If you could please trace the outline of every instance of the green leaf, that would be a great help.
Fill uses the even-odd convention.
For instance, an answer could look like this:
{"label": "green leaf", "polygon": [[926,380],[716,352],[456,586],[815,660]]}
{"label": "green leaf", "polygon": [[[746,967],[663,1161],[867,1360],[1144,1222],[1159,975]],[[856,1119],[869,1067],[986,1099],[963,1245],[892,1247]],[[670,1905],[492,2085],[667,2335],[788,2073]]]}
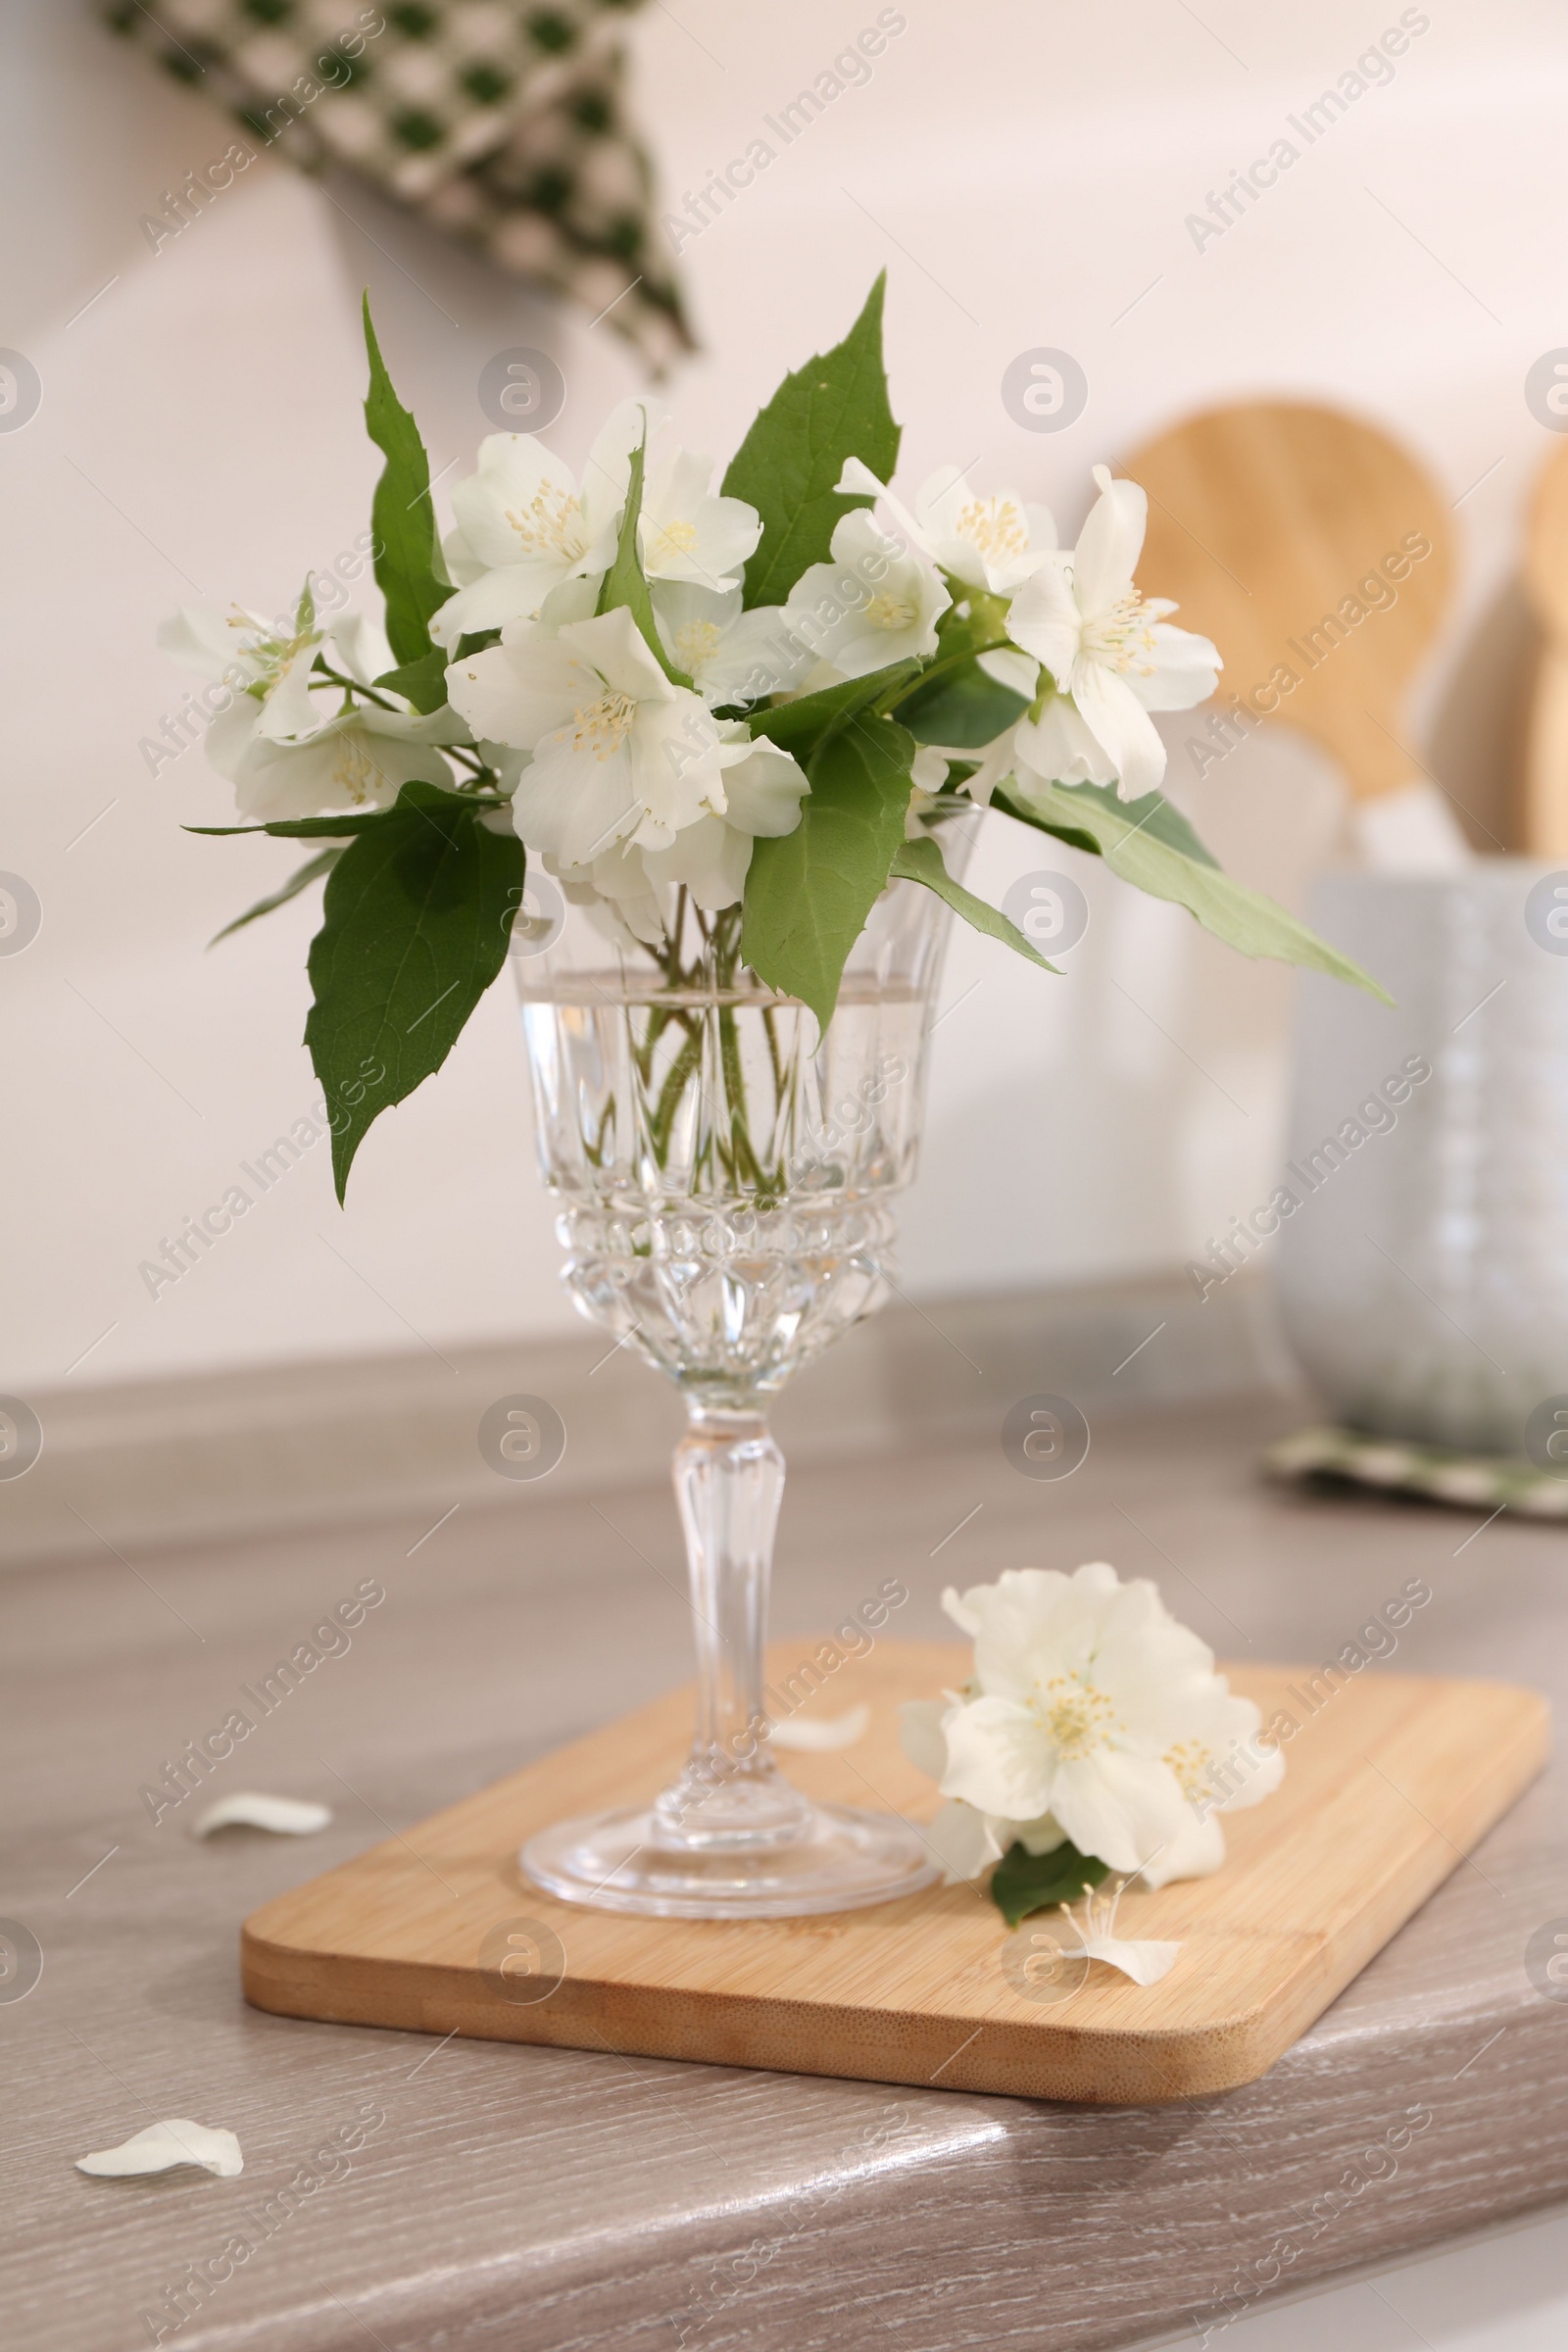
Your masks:
{"label": "green leaf", "polygon": [[1158,795],[1145,796],[1158,804],[1152,820],[1137,821],[1133,805],[1121,804],[1109,788],[1054,785],[1031,788],[1028,804],[999,789],[992,804],[1026,824],[1102,856],[1113,872],[1150,895],[1182,904],[1212,934],[1250,957],[1268,957],[1317,970],[1357,986],[1386,1003],[1394,1002],[1372,978],[1275,903],[1226,874],[1207,856],[1198,857],[1161,836],[1171,830],[1163,810],[1180,826],[1185,822]]}
{"label": "green leaf", "polygon": [[210,948],[255,920],[287,903],[317,879],[329,872],[343,854],[344,846],[324,849],[297,870],[280,889],[259,902],[224,927],[208,943]]}
{"label": "green leaf", "polygon": [[629,611],[640,632],[663,672],[678,684],[691,687],[690,678],[672,666],[658,632],[648,584],[640,557],[638,538],[646,458],[646,416],[644,443],[630,453],[628,486],[615,556],[603,580],[596,608],[598,615],[621,606]]}
{"label": "green leaf", "polygon": [[[400,665],[419,664],[432,652],[427,620],[451,593],[451,585],[440,551],[430,494],[428,460],[413,416],[399,402],[383,363],[371,321],[368,294],[364,303],[364,325],[371,379],[364,407],[368,434],[387,460],[371,502],[375,577],[384,597],[387,637]],[[446,700],[444,682],[434,702],[420,700],[416,707],[427,712]]]}
{"label": "green leaf", "polygon": [[751,714],[749,722],[753,735],[761,734],[792,754],[803,765],[823,742],[874,703],[892,699],[899,688],[919,674],[920,663],[911,659],[861,677],[851,679]]}
{"label": "green leaf", "polygon": [[267,833],[281,838],[348,837],[373,823],[386,811],[371,810],[338,817],[291,820],[274,820],[258,824],[220,827],[184,825],[179,828],[189,833],[205,837],[234,837]]}
{"label": "green leaf", "polygon": [[427,713],[440,709],[447,701],[446,671],[450,657],[444,649],[433,646],[430,651],[415,660],[398,665],[375,678],[376,687],[385,687],[405,697],[420,712]]}
{"label": "green leaf", "polygon": [[[263,833],[278,838],[314,839],[318,838],[342,840],[376,829],[396,814],[396,808],[306,818],[270,820],[261,824],[229,827],[183,826],[184,831],[209,837],[227,837]],[[422,782],[419,788],[475,810],[493,810],[509,806],[502,796],[458,795],[432,783]]]}
{"label": "green leaf", "polygon": [[1189,819],[1158,790],[1131,802],[1121,802],[1114,787],[1081,784],[1068,788],[1074,795],[1092,799],[1111,816],[1130,821],[1137,830],[1150,834],[1186,856],[1218,871],[1219,863],[1200,839]]}
{"label": "green leaf", "polygon": [[802,804],[802,822],[787,836],[757,838],[746,882],[741,942],[742,956],[768,987],[806,1002],[825,1030],[835,1008],[845,964],[886,881],[904,837],[915,745],[906,730],[887,718],[862,715],[826,737],[806,764],[810,787]]}
{"label": "green leaf", "polygon": [[308,962],[314,1000],[304,1035],[332,1114],[334,1175],[340,1201],[356,1152],[376,1115],[407,1097],[442,1064],[482,994],[502,967],[524,878],[524,852],[514,834],[491,832],[471,802],[423,782],[405,784],[396,805],[351,843],[334,867],[326,886],[323,924],[312,944]]}
{"label": "green leaf", "polygon": [[997,682],[973,662],[934,679],[899,703],[898,717],[921,743],[975,750],[986,746],[1019,719],[1029,707],[1027,699]]}
{"label": "green leaf", "polygon": [[1047,972],[1058,972],[1004,914],[966,890],[949,874],[937,840],[930,836],[903,843],[894,858],[891,874],[925,885],[976,930],[1008,946]]}
{"label": "green leaf", "polygon": [[1015,1841],[994,1869],[990,1891],[1011,1929],[1033,1913],[1076,1900],[1087,1886],[1098,1886],[1108,1874],[1108,1866],[1094,1856],[1084,1855],[1069,1839],[1046,1855],[1032,1856],[1021,1842]]}
{"label": "green leaf", "polygon": [[497,628],[489,630],[464,633],[451,657],[453,662],[467,661],[478,652],[488,650],[501,642],[501,630]]}
{"label": "green leaf", "polygon": [[755,420],[724,475],[722,493],[747,501],[762,516],[762,535],[746,567],[744,605],[782,604],[807,566],[829,560],[832,529],[845,513],[871,503],[866,497],[836,492],[845,460],[858,456],[881,481],[890,480],[897,463],[901,432],[891,414],[881,348],[885,272],[875,281],[859,318],[843,342],[788,376]]}

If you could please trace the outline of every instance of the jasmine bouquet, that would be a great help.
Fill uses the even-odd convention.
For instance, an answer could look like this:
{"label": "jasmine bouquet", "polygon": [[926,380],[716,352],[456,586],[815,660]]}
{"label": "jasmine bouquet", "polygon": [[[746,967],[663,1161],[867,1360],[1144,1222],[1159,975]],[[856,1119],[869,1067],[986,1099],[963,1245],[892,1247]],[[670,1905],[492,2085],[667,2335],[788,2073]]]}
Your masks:
{"label": "jasmine bouquet", "polygon": [[[368,431],[385,460],[372,504],[371,555],[384,617],[319,614],[310,580],[289,614],[183,612],[161,632],[165,648],[208,677],[210,761],[234,784],[241,824],[199,831],[261,831],[316,844],[307,862],[242,923],[325,878],[323,920],[310,951],[309,1049],[330,1108],[338,1194],[371,1121],[437,1070],[505,959],[542,875],[595,923],[611,951],[662,976],[676,1005],[660,1032],[681,1033],[680,992],[758,988],[831,1024],[847,961],[889,886],[906,880],[1044,971],[1053,968],[1008,917],[963,888],[949,851],[956,818],[983,808],[1102,858],[1126,882],[1181,905],[1231,946],[1373,984],[1280,907],[1226,875],[1160,788],[1165,753],[1150,712],[1194,707],[1213,690],[1220,658],[1134,584],[1147,506],[1142,491],[1097,466],[1098,497],[1074,549],[1061,549],[1046,511],[946,466],[905,502],[891,490],[901,443],[882,364],[880,279],[844,341],[785,378],[712,487],[712,461],[678,447],[651,400],[625,402],[598,433],[580,480],[535,436],[492,434],[451,495],[456,527],[441,540],[420,434],[390,384],[367,308]],[[739,1104],[715,1150],[730,1188],[779,1189]]]}

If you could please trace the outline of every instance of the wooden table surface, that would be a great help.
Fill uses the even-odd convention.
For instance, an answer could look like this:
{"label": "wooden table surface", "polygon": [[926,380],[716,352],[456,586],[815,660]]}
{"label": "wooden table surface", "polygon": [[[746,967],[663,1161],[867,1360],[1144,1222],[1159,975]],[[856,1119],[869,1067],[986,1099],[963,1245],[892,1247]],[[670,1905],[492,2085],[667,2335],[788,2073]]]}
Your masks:
{"label": "wooden table surface", "polygon": [[[260,1902],[685,1676],[688,1650],[673,1503],[658,1487],[552,1498],[547,1482],[450,1518],[120,1558],[103,1551],[0,1585],[7,1863],[0,1905],[43,1945],[43,1978],[24,2001],[0,2002],[7,2239],[0,2283],[7,2352],[117,2352],[159,2339],[182,2350],[603,2352],[695,2344],[710,2352],[1086,2348],[1190,2335],[1282,2289],[1568,2195],[1568,2007],[1536,1991],[1523,1964],[1530,1936],[1568,1911],[1568,1827],[1554,1768],[1267,2078],[1244,2090],[1159,2109],[1091,2110],[1018,2100],[296,2023],[247,2009],[238,1994],[237,1925]],[[1016,1476],[996,1445],[803,1468],[786,1501],[774,1622],[783,1634],[815,1632],[897,1575],[912,1593],[889,1631],[938,1637],[941,1585],[1100,1556],[1159,1581],[1173,1606],[1224,1654],[1330,1658],[1411,1578],[1432,1590],[1385,1664],[1535,1683],[1560,1701],[1568,1675],[1568,1546],[1561,1532],[1431,1508],[1281,1494],[1256,1479],[1256,1449],[1292,1421],[1278,1401],[1099,1421],[1089,1462],[1058,1485]],[[385,1588],[342,1655],[322,1661],[209,1784],[324,1797],[337,1819],[312,1840],[189,1837],[201,1796],[152,1822],[138,1792],[365,1578]],[[184,2170],[148,2180],[89,2180],[71,2162],[170,2115],[235,2130],[247,2166],[231,2182]],[[169,2298],[204,2264],[230,2275],[185,2295],[185,2324]],[[222,2250],[238,2234],[256,2246],[237,2268]]]}

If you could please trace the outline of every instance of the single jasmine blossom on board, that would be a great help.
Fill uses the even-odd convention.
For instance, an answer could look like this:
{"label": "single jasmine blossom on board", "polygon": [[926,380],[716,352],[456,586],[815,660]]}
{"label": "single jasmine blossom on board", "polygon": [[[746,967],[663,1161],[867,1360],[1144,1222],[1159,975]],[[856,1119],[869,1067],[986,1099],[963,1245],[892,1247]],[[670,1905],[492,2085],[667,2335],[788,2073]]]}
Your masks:
{"label": "single jasmine blossom on board", "polygon": [[[1226,1856],[1220,1814],[1258,1802],[1278,1787],[1285,1767],[1280,1747],[1259,1744],[1260,1717],[1253,1703],[1231,1692],[1207,1646],[1170,1615],[1152,1582],[1122,1582],[1109,1564],[1097,1561],[1066,1575],[1038,1569],[1006,1570],[996,1584],[944,1594],[944,1608],[974,1642],[974,1674],[962,1690],[904,1707],[905,1753],[938,1785],[946,1801],[930,1831],[950,1878],[970,1878],[1017,1854],[1043,1862],[1060,1854],[1060,1867],[1031,1874],[1043,1903],[1076,1899],[1082,1885],[1075,1866],[1087,1856],[1096,1883],[1110,1870],[1152,1887],[1216,1871]],[[1226,1768],[1245,1749],[1250,1769],[1238,1777]]]}

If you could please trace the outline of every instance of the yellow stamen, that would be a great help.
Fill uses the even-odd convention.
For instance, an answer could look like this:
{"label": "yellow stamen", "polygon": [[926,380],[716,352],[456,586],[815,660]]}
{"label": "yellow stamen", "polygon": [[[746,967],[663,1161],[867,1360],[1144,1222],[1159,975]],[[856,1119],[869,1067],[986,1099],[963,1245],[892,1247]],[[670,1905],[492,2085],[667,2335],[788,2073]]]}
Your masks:
{"label": "yellow stamen", "polygon": [[584,553],[586,544],[579,502],[571,492],[541,488],[523,510],[506,509],[504,517],[521,541],[529,557],[553,557],[574,562]]}
{"label": "yellow stamen", "polygon": [[1154,621],[1137,591],[1130,588],[1105,613],[1098,615],[1084,627],[1084,649],[1101,663],[1124,674],[1132,670],[1146,676],[1153,673]]}
{"label": "yellow stamen", "polygon": [[383,775],[360,736],[346,733],[339,737],[333,762],[332,781],[343,789],[353,806],[362,807],[370,800]]}
{"label": "yellow stamen", "polygon": [[589,753],[599,760],[607,760],[618,751],[634,721],[637,706],[635,697],[607,688],[595,703],[578,708],[573,711],[574,729],[571,749],[577,753]]}
{"label": "yellow stamen", "polygon": [[990,560],[1028,553],[1029,533],[1020,510],[1014,500],[994,498],[972,500],[960,511],[956,525],[957,535],[973,544],[982,556]]}
{"label": "yellow stamen", "polygon": [[679,666],[693,677],[719,648],[722,632],[713,622],[698,620],[686,623],[675,634],[675,653]]}
{"label": "yellow stamen", "polygon": [[678,518],[650,528],[653,555],[687,555],[696,546],[697,532],[695,524],[688,519]]}
{"label": "yellow stamen", "polygon": [[1210,1774],[1211,1760],[1209,1751],[1199,1742],[1183,1741],[1175,1744],[1162,1759],[1173,1773],[1189,1800],[1210,1793]]}
{"label": "yellow stamen", "polygon": [[872,626],[886,630],[901,630],[912,626],[916,618],[916,610],[911,604],[889,593],[882,592],[869,599],[865,611],[865,616]]}
{"label": "yellow stamen", "polygon": [[1074,1677],[1055,1676],[1047,1683],[1035,1704],[1046,1733],[1061,1760],[1076,1760],[1102,1744],[1111,1732],[1120,1728],[1113,1706],[1105,1693]]}

